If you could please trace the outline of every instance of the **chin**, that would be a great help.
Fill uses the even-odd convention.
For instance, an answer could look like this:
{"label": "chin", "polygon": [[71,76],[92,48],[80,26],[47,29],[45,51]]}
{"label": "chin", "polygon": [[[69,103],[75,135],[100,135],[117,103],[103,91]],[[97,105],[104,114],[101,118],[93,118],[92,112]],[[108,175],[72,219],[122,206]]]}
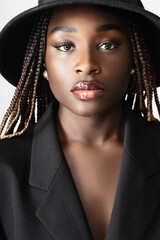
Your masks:
{"label": "chin", "polygon": [[102,109],[102,105],[96,104],[88,104],[88,102],[84,102],[79,104],[77,103],[76,105],[76,103],[73,105],[71,105],[67,108],[75,114],[81,116],[86,117],[90,117],[98,115],[103,113],[107,110],[103,107]]}

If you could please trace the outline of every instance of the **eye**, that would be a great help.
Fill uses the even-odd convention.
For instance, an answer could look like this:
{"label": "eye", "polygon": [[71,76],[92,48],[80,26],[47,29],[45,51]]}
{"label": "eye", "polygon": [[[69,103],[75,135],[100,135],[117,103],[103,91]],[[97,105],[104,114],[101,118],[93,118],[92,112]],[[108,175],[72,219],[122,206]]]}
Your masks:
{"label": "eye", "polygon": [[[70,43],[62,43],[62,44],[54,46],[52,46],[63,52],[66,52],[70,51],[70,47],[74,45]],[[60,48],[61,48],[61,49],[60,50]],[[63,49],[65,50],[62,50]]]}
{"label": "eye", "polygon": [[[73,44],[69,43],[63,43],[58,45],[52,46],[59,50],[63,52],[66,52],[73,51],[73,48],[70,47],[73,47]],[[104,46],[106,47],[101,49],[107,50],[111,50],[119,47],[120,43],[105,42],[101,44],[100,47],[103,46]]]}
{"label": "eye", "polygon": [[106,46],[103,48],[101,49],[107,50],[111,50],[119,47],[120,45],[120,43],[119,43],[105,42],[104,43],[99,46],[101,47],[102,46]]}

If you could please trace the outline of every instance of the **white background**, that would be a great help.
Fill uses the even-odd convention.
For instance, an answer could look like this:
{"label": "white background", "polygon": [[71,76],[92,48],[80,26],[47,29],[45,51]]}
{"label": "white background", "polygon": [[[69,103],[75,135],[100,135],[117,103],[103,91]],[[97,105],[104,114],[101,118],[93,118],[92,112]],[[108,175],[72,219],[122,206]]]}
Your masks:
{"label": "white background", "polygon": [[[38,1],[36,0],[0,0],[0,30],[4,27],[6,23],[18,14],[27,9],[36,6]],[[14,87],[10,84],[0,75],[0,124],[2,119],[2,118],[10,104],[10,102],[13,96],[15,89],[15,87]],[[158,0],[142,0],[142,2],[145,8],[150,11],[160,16],[160,1]],[[157,118],[159,118],[158,115],[157,111],[155,109],[155,105],[154,107],[154,113]],[[160,97],[160,89],[158,89],[159,95]]]}

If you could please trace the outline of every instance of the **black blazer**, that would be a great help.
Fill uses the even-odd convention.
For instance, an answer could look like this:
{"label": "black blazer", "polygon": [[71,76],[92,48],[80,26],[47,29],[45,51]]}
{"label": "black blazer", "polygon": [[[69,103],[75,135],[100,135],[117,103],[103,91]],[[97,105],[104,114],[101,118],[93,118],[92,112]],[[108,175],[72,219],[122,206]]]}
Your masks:
{"label": "black blazer", "polygon": [[[54,115],[58,105],[52,102],[38,122],[30,126],[28,130],[20,136],[0,141],[0,225],[1,239],[14,240],[93,240],[84,210],[81,202],[69,168],[61,147],[55,126]],[[135,112],[125,107],[125,126],[124,135],[123,154],[117,190],[110,222],[105,240],[160,240],[160,136],[160,122],[147,123]]]}

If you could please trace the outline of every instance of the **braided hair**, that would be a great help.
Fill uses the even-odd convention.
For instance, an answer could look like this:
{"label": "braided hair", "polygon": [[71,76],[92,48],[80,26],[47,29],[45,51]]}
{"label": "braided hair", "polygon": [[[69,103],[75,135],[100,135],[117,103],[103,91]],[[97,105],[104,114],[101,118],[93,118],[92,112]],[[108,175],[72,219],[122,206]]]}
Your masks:
{"label": "braided hair", "polygon": [[[152,121],[156,120],[153,115],[152,103],[153,95],[154,95],[156,105],[158,110],[159,115],[160,117],[160,107],[157,90],[156,85],[156,76],[153,61],[151,57],[152,56],[147,38],[146,30],[144,29],[144,25],[140,24],[140,22],[133,21],[133,16],[131,15],[126,18],[126,14],[125,16],[125,22],[128,30],[129,40],[130,38],[131,52],[132,60],[135,71],[135,74],[131,76],[127,92],[128,94],[128,98],[131,103],[133,103],[133,100],[136,96],[136,104],[138,108],[147,121]],[[147,104],[145,104],[145,99],[147,100]]]}
{"label": "braided hair", "polygon": [[[44,78],[42,74],[44,70],[43,63],[46,44],[46,39],[48,26],[53,10],[49,9],[44,11],[41,15],[35,22],[32,29],[26,50],[20,79],[9,107],[3,118],[0,128],[0,136],[4,130],[5,131],[3,136],[0,137],[0,139],[9,138],[23,134],[31,124],[34,124],[42,115],[50,103],[54,98],[48,83]],[[144,30],[144,26],[139,23],[130,15],[124,14],[122,17],[127,28],[130,41],[132,61],[136,72],[131,76],[125,96],[127,96],[127,100],[131,105],[136,97],[135,104],[143,116],[148,121],[156,120],[153,115],[152,102],[153,95],[154,93],[155,100],[159,115],[160,115],[160,108],[156,85],[156,76],[154,70],[154,66],[152,62],[150,49],[147,40],[147,36]]]}

